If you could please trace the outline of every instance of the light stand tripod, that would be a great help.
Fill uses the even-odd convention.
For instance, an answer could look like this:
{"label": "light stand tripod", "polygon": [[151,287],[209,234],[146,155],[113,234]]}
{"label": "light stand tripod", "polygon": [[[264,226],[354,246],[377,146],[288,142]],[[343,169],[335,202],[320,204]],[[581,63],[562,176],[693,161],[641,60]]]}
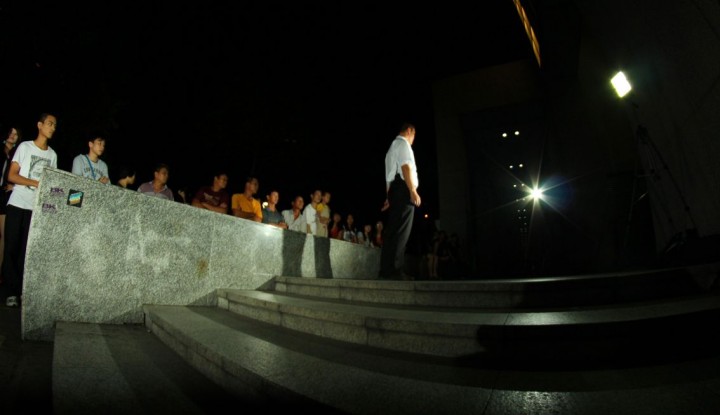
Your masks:
{"label": "light stand tripod", "polygon": [[[646,178],[646,184],[651,185],[660,181],[663,173],[669,178],[676,194],[683,207],[684,212],[691,224],[691,228],[682,230],[678,226],[674,221],[673,214],[668,205],[667,199],[657,200],[656,206],[662,210],[667,219],[669,224],[674,231],[674,235],[663,251],[665,255],[679,245],[685,244],[688,236],[697,236],[697,227],[685,198],[676,180],[659,150],[646,129],[643,125],[639,124],[635,133],[637,140],[638,149],[640,156],[636,164],[633,181],[632,200],[628,216],[624,240],[624,248],[627,249],[631,223],[635,205],[645,197],[651,189],[650,188],[638,198],[636,198],[638,184],[637,181],[642,178]],[[643,169],[645,174],[639,175],[637,171],[641,169],[641,159],[643,155],[647,166]],[[655,191],[656,195],[664,196],[663,192]],[[634,108],[638,106],[633,103]]]}

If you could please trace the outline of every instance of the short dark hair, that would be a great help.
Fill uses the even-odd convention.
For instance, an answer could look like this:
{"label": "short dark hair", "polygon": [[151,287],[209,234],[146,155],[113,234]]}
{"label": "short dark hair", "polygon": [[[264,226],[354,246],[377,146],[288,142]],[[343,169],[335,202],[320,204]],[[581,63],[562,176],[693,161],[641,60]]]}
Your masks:
{"label": "short dark hair", "polygon": [[52,116],[56,116],[51,113],[41,113],[39,117],[38,122],[44,123],[46,121],[47,117]]}
{"label": "short dark hair", "polygon": [[104,134],[104,132],[97,130],[93,130],[95,131],[90,131],[87,136],[87,143],[92,142],[98,139],[100,139],[104,141],[107,141],[106,134]]}
{"label": "short dark hair", "polygon": [[165,169],[169,171],[170,170],[168,165],[164,163],[160,163],[158,164],[157,164],[154,170],[154,172],[158,172],[164,168]]}
{"label": "short dark hair", "polygon": [[401,133],[406,131],[409,129],[411,129],[416,130],[415,125],[409,122],[402,122],[400,126],[399,132],[401,132]]}
{"label": "short dark hair", "polygon": [[134,176],[136,173],[135,169],[131,167],[127,166],[123,166],[119,171],[118,178],[118,180]]}

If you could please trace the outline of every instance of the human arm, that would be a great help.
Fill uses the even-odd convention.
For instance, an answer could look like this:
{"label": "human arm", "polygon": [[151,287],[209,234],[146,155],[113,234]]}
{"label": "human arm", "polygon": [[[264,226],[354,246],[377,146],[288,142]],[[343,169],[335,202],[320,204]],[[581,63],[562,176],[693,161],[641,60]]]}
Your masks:
{"label": "human arm", "polygon": [[258,200],[254,199],[253,200],[252,202],[253,206],[253,212],[254,216],[252,219],[257,222],[262,222],[263,216],[262,212],[262,208]]}
{"label": "human arm", "polygon": [[419,208],[421,203],[421,199],[416,189],[416,187],[412,180],[411,168],[409,164],[404,164],[401,166],[402,170],[404,179],[410,193],[411,199],[412,204]]}
{"label": "human arm", "polygon": [[279,222],[275,224],[272,225],[278,227],[282,229],[288,229],[288,225],[284,222]]}
{"label": "human arm", "polygon": [[100,167],[98,170],[100,177],[98,181],[103,184],[109,184],[111,183],[109,171],[107,164],[101,160],[98,161]]}
{"label": "human arm", "polygon": [[245,219],[250,219],[248,212],[243,212],[240,201],[241,194],[233,194],[231,201],[231,209],[233,216]]}
{"label": "human arm", "polygon": [[251,211],[247,211],[243,209],[243,205],[242,198],[247,196],[243,194],[236,194],[232,196],[231,204],[233,215],[237,217],[245,219],[254,220],[258,222],[262,222],[262,214],[260,211],[261,208],[259,202],[255,203],[257,201],[251,200],[244,204],[251,203]]}
{"label": "human arm", "polygon": [[262,223],[277,227],[284,229],[287,229],[287,225],[285,222],[285,218],[283,214],[275,209],[271,210],[270,206],[262,209]]}
{"label": "human arm", "polygon": [[233,212],[236,217],[252,220],[256,222],[262,222],[262,217],[261,206],[259,202],[255,199],[249,200],[251,211],[247,211],[243,210],[240,201],[239,197],[246,197],[243,195],[239,195],[237,200],[235,200],[235,195],[233,198]]}
{"label": "human arm", "polygon": [[[213,211],[218,213],[225,214],[227,213],[227,205],[225,204],[224,203],[218,206],[215,206],[206,202],[201,202],[197,201],[197,199],[193,199],[193,206],[197,206],[205,209]],[[195,202],[199,202],[199,205],[195,203]]]}
{"label": "human arm", "polygon": [[383,205],[381,208],[381,212],[382,212],[386,211],[389,207],[389,199],[388,195],[389,191],[390,183],[386,182],[386,198],[383,203]]}
{"label": "human arm", "polygon": [[73,163],[71,171],[72,174],[80,176],[83,176],[83,161],[81,157],[82,156],[77,156],[73,159]]}
{"label": "human arm", "polygon": [[321,215],[322,222],[325,228],[329,228],[331,221],[331,214],[332,212],[329,206],[326,205]]}
{"label": "human arm", "polygon": [[245,219],[254,219],[256,215],[252,212],[246,212],[239,208],[233,208],[233,212],[234,216]]}
{"label": "human arm", "polygon": [[278,227],[282,229],[288,229],[288,227],[287,223],[283,220],[276,223],[271,223],[272,226]]}
{"label": "human arm", "polygon": [[4,181],[5,183],[2,189],[6,192],[10,192],[13,190],[14,186],[11,182],[9,182],[8,176],[10,167],[12,163],[11,160],[8,160],[8,164],[7,168],[4,173]]}
{"label": "human arm", "polygon": [[218,206],[214,206],[207,204],[205,204],[209,207],[207,208],[218,213],[225,214],[227,213],[228,209],[228,207],[226,203],[222,203]]}
{"label": "human arm", "polygon": [[30,187],[39,187],[39,180],[30,179],[20,175],[20,165],[17,161],[13,161],[10,166],[8,174],[8,181],[9,181],[17,185],[22,185]]}
{"label": "human arm", "polygon": [[219,204],[215,205],[206,201],[207,199],[205,188],[201,188],[196,191],[190,203],[192,206],[213,211],[218,213],[225,214],[227,213],[228,204],[229,198],[225,196],[220,197]]}
{"label": "human arm", "polygon": [[317,210],[311,205],[307,205],[303,212],[303,216],[305,220],[306,224],[306,233],[312,233],[312,225],[317,223]]}
{"label": "human arm", "polygon": [[191,205],[195,207],[201,208],[205,208],[204,204],[196,197],[195,196],[192,200]]}
{"label": "human arm", "polygon": [[261,222],[262,220],[262,216],[258,216],[255,212],[246,212],[239,208],[234,208],[233,211],[234,216],[239,217],[245,219],[253,220],[257,222]]}

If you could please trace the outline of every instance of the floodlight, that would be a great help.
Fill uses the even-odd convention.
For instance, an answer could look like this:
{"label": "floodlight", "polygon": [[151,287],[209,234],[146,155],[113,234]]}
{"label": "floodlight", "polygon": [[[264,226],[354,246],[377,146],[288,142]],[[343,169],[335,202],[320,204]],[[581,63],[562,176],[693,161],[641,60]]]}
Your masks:
{"label": "floodlight", "polygon": [[618,96],[622,98],[630,92],[632,88],[624,73],[620,70],[611,80],[611,84],[612,84]]}

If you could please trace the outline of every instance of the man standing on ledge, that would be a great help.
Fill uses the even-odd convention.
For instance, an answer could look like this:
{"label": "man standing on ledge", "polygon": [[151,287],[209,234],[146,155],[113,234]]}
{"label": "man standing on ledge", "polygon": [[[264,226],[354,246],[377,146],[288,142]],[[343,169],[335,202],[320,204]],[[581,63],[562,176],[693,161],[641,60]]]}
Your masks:
{"label": "man standing on ledge", "polygon": [[388,222],[385,231],[385,239],[381,254],[381,262],[379,275],[380,279],[403,279],[408,280],[413,278],[403,273],[404,258],[406,247],[411,231],[415,207],[420,207],[421,199],[417,191],[419,182],[414,154],[411,147],[415,138],[415,126],[406,122],[402,126],[398,135],[391,144],[385,158],[385,176],[387,197],[381,211],[388,210]]}

